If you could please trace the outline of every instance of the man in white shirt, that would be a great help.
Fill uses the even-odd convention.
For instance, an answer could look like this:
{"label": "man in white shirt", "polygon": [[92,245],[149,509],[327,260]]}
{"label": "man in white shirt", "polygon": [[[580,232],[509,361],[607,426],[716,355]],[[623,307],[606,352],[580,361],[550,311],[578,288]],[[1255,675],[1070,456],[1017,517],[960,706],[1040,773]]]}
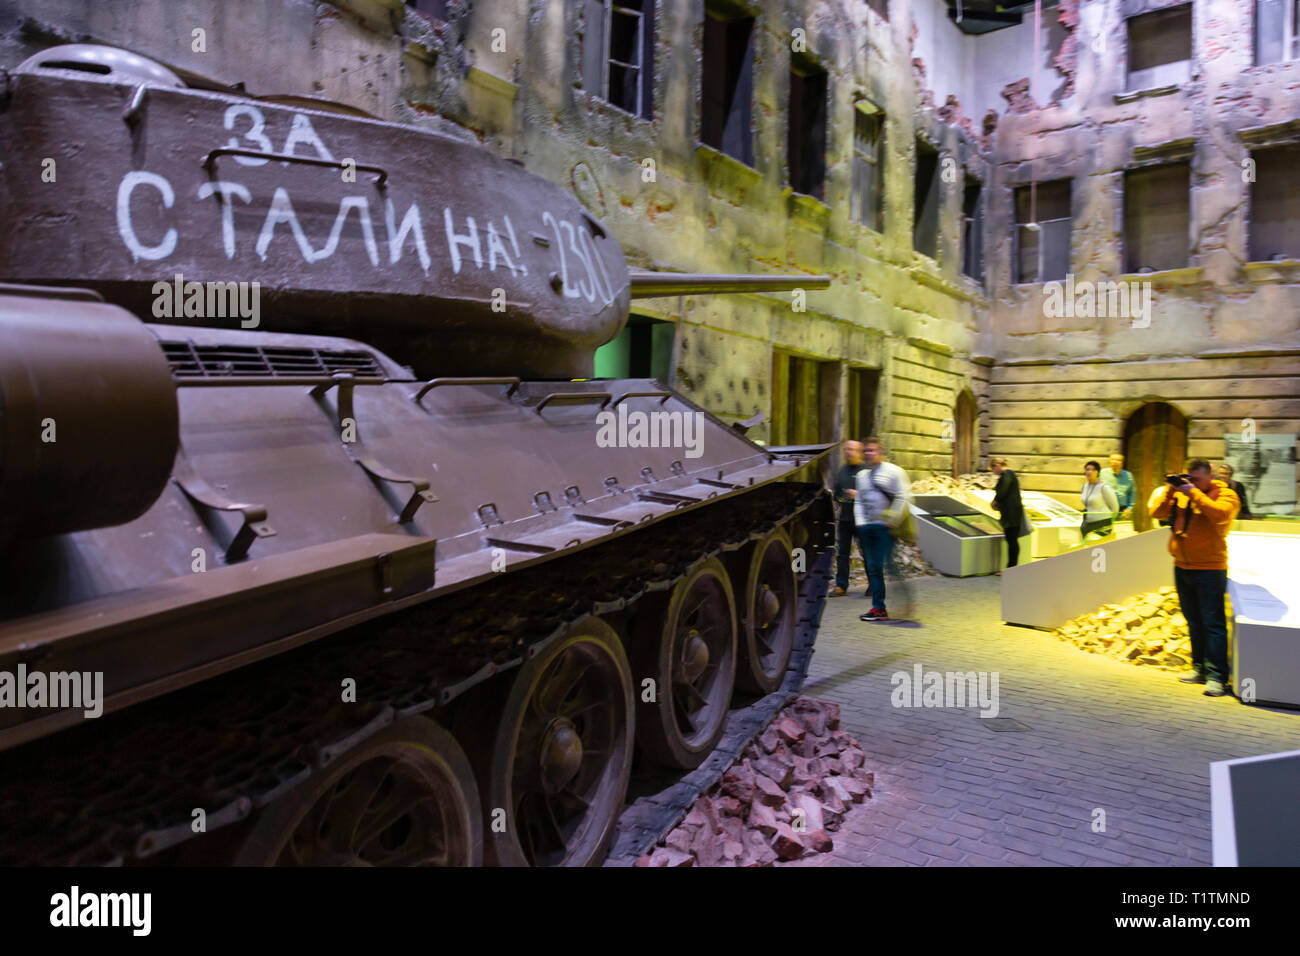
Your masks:
{"label": "man in white shirt", "polygon": [[893,528],[902,518],[910,496],[910,485],[906,473],[898,466],[885,461],[885,448],[878,437],[864,439],[864,468],[857,474],[857,492],[854,498],[854,518],[865,559],[873,606],[871,610],[860,616],[861,620],[878,622],[888,620],[886,605],[885,567],[892,562],[894,543]]}

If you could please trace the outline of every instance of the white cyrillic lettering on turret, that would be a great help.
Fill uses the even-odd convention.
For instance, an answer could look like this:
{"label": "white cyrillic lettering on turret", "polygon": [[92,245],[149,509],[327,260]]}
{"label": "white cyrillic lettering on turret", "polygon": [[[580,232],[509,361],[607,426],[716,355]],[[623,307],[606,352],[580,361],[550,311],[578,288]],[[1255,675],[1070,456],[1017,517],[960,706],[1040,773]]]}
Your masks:
{"label": "white cyrillic lettering on turret", "polygon": [[246,203],[252,202],[249,190],[239,183],[224,181],[206,182],[199,188],[198,197],[202,201],[215,194],[219,197],[219,204],[221,212],[222,238],[224,251],[229,260],[235,256],[235,236],[233,222],[233,208],[232,197],[236,197]]}
{"label": "white cyrillic lettering on turret", "polygon": [[549,210],[543,213],[543,223],[549,223],[555,236],[556,245],[560,258],[560,266],[561,286],[564,296],[570,298],[577,298],[581,293],[572,287],[569,280],[566,255],[564,249],[564,244],[559,225],[554,216]]}
{"label": "white cyrillic lettering on turret", "polygon": [[513,277],[516,272],[516,267],[491,220],[488,220],[487,225],[489,265],[490,271],[495,271],[498,253]]}
{"label": "white cyrillic lettering on turret", "polygon": [[582,297],[591,302],[595,301],[596,295],[593,282],[589,281],[592,273],[591,267],[577,239],[577,233],[570,221],[562,220],[561,225],[568,237],[571,250],[576,254],[588,276],[588,280],[579,280],[578,285],[578,290]]}
{"label": "white cyrillic lettering on turret", "polygon": [[526,276],[528,273],[527,267],[522,261],[522,257],[513,226],[508,215],[503,216],[504,224],[514,252],[514,258],[518,263],[520,274]]}
{"label": "white cyrillic lettering on turret", "polygon": [[334,158],[312,126],[308,117],[304,114],[296,113],[293,118],[291,128],[286,141],[283,152],[288,155],[296,155],[296,147],[301,143],[305,143],[315,148],[319,158],[333,162]]}
{"label": "white cyrillic lettering on turret", "polygon": [[454,272],[458,274],[461,269],[461,258],[459,250],[460,245],[472,249],[476,265],[481,268],[483,264],[483,259],[479,241],[477,227],[473,217],[466,217],[468,232],[464,234],[455,233],[453,217],[449,207],[444,207],[444,218],[446,235]]}
{"label": "white cyrillic lettering on turret", "polygon": [[342,231],[349,209],[357,210],[367,255],[374,266],[379,265],[379,256],[367,199],[358,195],[342,198],[336,218],[325,246],[307,261],[315,261],[331,257],[337,249]]}
{"label": "white cyrillic lettering on turret", "polygon": [[[596,268],[593,272],[593,280],[596,284],[598,293],[604,305],[610,305],[614,300],[615,294],[601,255],[595,247],[595,241],[587,230],[581,228],[579,232],[582,243],[587,252],[589,262],[594,262]],[[603,289],[600,287],[603,281]]]}
{"label": "white cyrillic lettering on turret", "polygon": [[139,240],[132,222],[130,206],[133,190],[140,185],[148,185],[156,189],[162,196],[164,208],[170,209],[174,202],[174,192],[169,182],[161,176],[150,172],[137,170],[129,172],[122,179],[117,194],[116,211],[119,234],[135,259],[157,260],[166,258],[175,250],[178,237],[177,230],[169,227],[164,234],[161,241],[155,245],[146,245]]}
{"label": "white cyrillic lettering on turret", "polygon": [[256,252],[262,260],[266,260],[268,247],[274,236],[275,227],[281,223],[288,223],[304,259],[308,262],[313,262],[317,257],[308,240],[297,218],[286,190],[282,187],[277,187],[256,244]]}
{"label": "white cyrillic lettering on turret", "polygon": [[419,207],[415,202],[410,205],[402,220],[400,227],[395,226],[395,209],[392,200],[388,199],[385,206],[385,213],[389,247],[389,264],[396,264],[401,257],[404,243],[408,234],[412,236],[419,261],[424,272],[428,273],[431,263],[423,232]]}
{"label": "white cyrillic lettering on turret", "polygon": [[[257,107],[247,104],[234,104],[225,111],[223,122],[224,128],[233,131],[236,119],[240,116],[247,116],[251,124],[249,130],[243,134],[243,138],[252,142],[258,151],[269,153],[274,152],[271,141],[265,134],[265,116]],[[253,166],[264,165],[268,160],[238,156],[234,158],[240,165]],[[232,137],[226,144],[226,148],[252,148],[240,144],[238,137]]]}

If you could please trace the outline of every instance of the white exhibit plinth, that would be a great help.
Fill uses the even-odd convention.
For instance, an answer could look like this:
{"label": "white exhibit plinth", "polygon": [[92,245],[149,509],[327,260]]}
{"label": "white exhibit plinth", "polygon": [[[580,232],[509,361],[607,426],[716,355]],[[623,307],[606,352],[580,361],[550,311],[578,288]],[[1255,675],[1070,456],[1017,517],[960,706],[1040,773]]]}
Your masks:
{"label": "white exhibit plinth", "polygon": [[[997,519],[956,499],[941,495],[916,496],[912,504],[918,545],[927,561],[942,574],[959,577],[991,574],[1005,567],[1007,559],[1005,536]],[[1030,535],[1028,531],[1020,538],[1022,553],[1028,553]]]}
{"label": "white exhibit plinth", "polygon": [[1238,527],[1262,530],[1234,530],[1229,536],[1229,568],[1228,591],[1233,612],[1231,654],[1232,684],[1239,699],[1248,702],[1300,706],[1300,534],[1264,528],[1270,523],[1242,522]]}
{"label": "white exhibit plinth", "polygon": [[1001,581],[1002,615],[1005,622],[1049,629],[1055,628],[1110,603],[1117,603],[1135,595],[1173,584],[1173,560],[1167,552],[1169,529],[1161,528],[1124,538],[1098,541],[1072,551],[1004,570]]}

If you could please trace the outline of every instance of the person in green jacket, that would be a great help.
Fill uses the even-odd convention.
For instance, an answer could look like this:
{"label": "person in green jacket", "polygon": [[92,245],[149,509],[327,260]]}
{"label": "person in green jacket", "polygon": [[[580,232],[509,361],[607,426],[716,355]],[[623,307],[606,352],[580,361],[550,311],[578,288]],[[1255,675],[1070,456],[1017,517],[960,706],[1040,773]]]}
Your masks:
{"label": "person in green jacket", "polygon": [[1108,466],[1100,471],[1100,479],[1114,492],[1118,505],[1118,517],[1122,518],[1130,516],[1135,500],[1135,482],[1130,472],[1124,469],[1124,455],[1117,453],[1109,455]]}

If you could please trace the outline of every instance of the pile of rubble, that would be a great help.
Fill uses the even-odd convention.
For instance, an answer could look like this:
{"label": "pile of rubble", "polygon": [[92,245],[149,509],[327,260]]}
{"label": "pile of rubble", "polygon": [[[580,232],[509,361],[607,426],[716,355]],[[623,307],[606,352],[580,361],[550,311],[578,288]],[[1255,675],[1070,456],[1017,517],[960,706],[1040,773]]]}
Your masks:
{"label": "pile of rubble", "polygon": [[1180,610],[1175,589],[1170,585],[1117,604],[1106,604],[1098,611],[1078,618],[1055,630],[1054,634],[1084,650],[1139,664],[1157,666],[1169,670],[1181,669],[1190,663],[1190,641],[1186,621]]}
{"label": "pile of rubble", "polygon": [[955,478],[942,475],[933,475],[913,481],[910,486],[912,495],[945,495],[981,511],[988,512],[990,504],[989,498],[975,493],[981,491],[992,491],[997,484],[998,476],[991,473],[966,473]]}
{"label": "pile of rubble", "polygon": [[864,770],[865,757],[855,738],[839,728],[839,706],[831,702],[801,697],[782,712],[742,754],[740,760],[726,772],[719,783],[698,798],[680,824],[669,833],[661,845],[637,860],[636,866],[766,866],[832,850],[831,832],[837,831],[851,806],[871,796],[874,775]]}
{"label": "pile of rubble", "polygon": [[[937,574],[934,568],[928,563],[918,545],[899,541],[894,544],[893,559],[901,576],[905,578],[912,578]],[[851,594],[860,590],[865,591],[868,581],[859,550],[854,546],[850,564],[850,581],[848,590]]]}
{"label": "pile of rubble", "polygon": [[935,570],[925,559],[921,550],[918,545],[901,542],[896,542],[893,554],[893,559],[903,577],[908,578],[937,574]]}
{"label": "pile of rubble", "polygon": [[946,475],[932,475],[912,481],[911,486],[913,494],[948,494],[953,490],[965,491],[978,489],[983,490],[993,490],[996,486],[999,477],[991,472],[965,473],[954,478]]}

